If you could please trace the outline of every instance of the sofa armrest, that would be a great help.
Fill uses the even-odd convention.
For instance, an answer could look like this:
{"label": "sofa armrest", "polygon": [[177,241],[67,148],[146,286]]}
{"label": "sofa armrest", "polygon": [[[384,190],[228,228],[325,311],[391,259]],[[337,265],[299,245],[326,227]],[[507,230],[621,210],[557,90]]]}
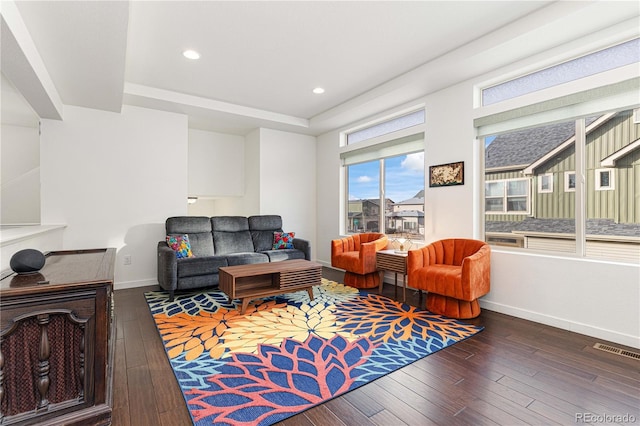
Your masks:
{"label": "sofa armrest", "polygon": [[158,262],[157,266],[158,282],[162,289],[172,292],[177,289],[177,261],[175,251],[170,247],[169,247],[165,241],[159,241],[157,247]]}
{"label": "sofa armrest", "polygon": [[303,252],[306,260],[311,260],[311,249],[309,241],[302,239],[298,238],[294,238],[293,240],[293,244],[294,248],[299,250]]}

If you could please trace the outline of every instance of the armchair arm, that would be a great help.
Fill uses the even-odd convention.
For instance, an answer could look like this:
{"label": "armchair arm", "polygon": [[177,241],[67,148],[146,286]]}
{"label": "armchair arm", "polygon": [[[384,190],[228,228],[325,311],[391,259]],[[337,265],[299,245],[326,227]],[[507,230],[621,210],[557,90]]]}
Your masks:
{"label": "armchair arm", "polygon": [[359,259],[364,268],[365,271],[375,271],[376,259],[376,251],[382,250],[386,248],[388,244],[388,239],[386,235],[383,236],[373,241],[368,242],[360,244]]}
{"label": "armchair arm", "polygon": [[408,286],[415,288],[424,288],[424,274],[419,274],[415,272],[435,263],[435,259],[437,258],[433,244],[433,243],[426,246],[416,249],[408,251],[407,270]]}
{"label": "armchair arm", "polygon": [[305,254],[305,259],[307,260],[311,260],[311,249],[309,241],[302,239],[298,238],[294,238],[293,241],[293,247],[301,251]]}
{"label": "armchair arm", "polygon": [[157,247],[158,262],[157,266],[158,282],[161,288],[171,292],[177,289],[177,262],[176,255],[173,249],[167,245],[166,241],[159,241]]}
{"label": "armchair arm", "polygon": [[474,254],[463,259],[462,266],[462,274],[461,278],[464,289],[469,289],[469,294],[464,294],[469,300],[473,300],[488,293],[490,289],[490,254],[491,250],[489,244],[483,246]]}
{"label": "armchair arm", "polygon": [[410,275],[412,271],[419,269],[429,264],[429,254],[425,247],[408,251],[407,268],[407,274]]}

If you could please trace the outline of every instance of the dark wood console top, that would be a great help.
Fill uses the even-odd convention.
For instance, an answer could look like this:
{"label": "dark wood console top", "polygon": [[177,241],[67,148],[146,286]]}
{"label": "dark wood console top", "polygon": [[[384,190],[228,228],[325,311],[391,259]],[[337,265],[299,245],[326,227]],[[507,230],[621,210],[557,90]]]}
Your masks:
{"label": "dark wood console top", "polygon": [[43,268],[38,272],[30,274],[18,274],[7,271],[6,275],[0,281],[0,295],[5,296],[14,296],[38,293],[45,291],[54,291],[58,289],[68,289],[75,286],[87,286],[93,283],[113,282],[115,259],[115,248],[105,248],[103,249],[55,251],[45,253],[46,262]]}

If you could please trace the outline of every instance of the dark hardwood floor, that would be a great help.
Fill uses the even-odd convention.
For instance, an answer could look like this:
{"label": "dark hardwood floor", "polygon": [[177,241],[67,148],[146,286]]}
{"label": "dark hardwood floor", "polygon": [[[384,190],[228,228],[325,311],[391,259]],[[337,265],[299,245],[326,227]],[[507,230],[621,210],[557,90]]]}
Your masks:
{"label": "dark hardwood floor", "polygon": [[[600,424],[640,424],[640,360],[625,357],[592,348],[595,342],[607,343],[616,347],[620,345],[501,314],[484,310],[479,317],[469,322],[484,326],[485,330],[473,337],[440,351],[349,393],[283,421],[280,425],[493,425]],[[113,391],[113,426],[173,425],[191,425],[190,417],[143,296],[143,292],[157,288],[147,287],[115,291],[115,307],[117,327],[116,354]],[[324,276],[337,281],[343,280],[341,274],[325,267]],[[408,303],[417,306],[418,297],[415,291],[407,293]],[[385,283],[384,294],[393,298],[395,286]],[[632,352],[640,352],[635,348],[621,347]]]}

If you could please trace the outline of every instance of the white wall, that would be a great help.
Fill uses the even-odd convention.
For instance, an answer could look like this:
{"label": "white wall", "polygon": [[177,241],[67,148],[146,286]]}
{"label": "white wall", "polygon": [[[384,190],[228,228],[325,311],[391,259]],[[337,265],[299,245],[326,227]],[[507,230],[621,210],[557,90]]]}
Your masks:
{"label": "white wall", "polygon": [[189,129],[188,158],[188,190],[189,196],[202,197],[225,197],[230,196],[236,197],[244,195],[244,137],[240,136],[193,129]]}
{"label": "white wall", "polygon": [[[475,164],[473,160],[473,145],[475,137],[471,114],[471,93],[469,85],[461,84],[433,94],[424,99],[426,105],[425,168],[426,181],[425,188],[425,238],[427,242],[451,237],[472,238],[473,234],[474,213],[473,202]],[[449,163],[458,161],[464,161],[464,185],[447,187],[429,187],[428,182],[429,166]]]}
{"label": "white wall", "polygon": [[342,212],[345,204],[344,199],[344,181],[339,154],[339,144],[340,136],[339,132],[335,131],[319,136],[317,140],[316,174],[317,176],[317,203],[316,260],[330,267],[331,262],[331,240],[339,237],[344,230],[344,219],[342,219]]}
{"label": "white wall", "polygon": [[547,324],[580,333],[640,348],[640,268],[635,265],[523,253],[516,253],[494,248],[492,255],[492,288],[490,293],[481,300],[481,307]]}
{"label": "white wall", "polygon": [[[640,266],[565,257],[542,256],[530,253],[513,254],[505,250],[495,249],[492,255],[492,274],[491,291],[480,303],[485,308],[559,327],[607,340],[640,348]],[[426,106],[425,172],[431,165],[459,161],[465,161],[465,185],[455,187],[425,188],[425,237],[427,242],[447,237],[468,237],[479,238],[478,225],[481,219],[478,200],[479,184],[476,178],[479,150],[475,140],[472,115],[473,86],[489,77],[481,76],[471,81],[467,81],[417,99],[416,103],[423,102]],[[340,131],[370,120],[366,120],[319,136],[317,150],[318,196],[318,228],[317,232],[318,260],[325,264],[330,265],[330,241],[341,233],[341,204],[345,194],[338,154]],[[405,106],[381,105],[380,112],[397,110]]]}
{"label": "white wall", "polygon": [[261,136],[261,129],[257,128],[245,136],[245,178],[244,197],[236,203],[235,210],[237,214],[247,216],[260,214],[260,195],[261,191],[260,170],[261,165],[260,158],[262,153],[260,140]]}
{"label": "white wall", "polygon": [[[316,221],[316,137],[263,128],[259,128],[251,132],[240,141],[237,136],[190,130],[189,137],[190,161],[190,174],[189,189],[190,195],[196,195],[192,188],[201,185],[196,180],[203,179],[220,181],[215,185],[236,185],[240,181],[243,185],[241,195],[236,197],[237,188],[225,195],[225,188],[209,189],[207,193],[217,198],[200,200],[188,207],[189,214],[209,216],[218,215],[237,215],[276,214],[282,216],[284,231],[295,232],[297,237],[309,240],[312,246],[312,256],[315,257]],[[191,167],[194,163],[196,168],[205,169],[207,162],[191,163],[191,157],[204,156],[220,156],[219,161],[224,162],[218,167],[212,164],[211,170],[199,170],[197,177],[191,175]],[[243,153],[243,158],[239,158],[239,153]]]}
{"label": "white wall", "polygon": [[[168,216],[186,215],[188,126],[187,116],[135,107],[124,106],[120,114],[65,105],[65,121],[43,120],[41,138],[42,224],[67,224],[63,242],[65,250],[98,247],[115,247],[117,251],[115,277],[117,287],[147,285],[156,284],[156,242],[164,238],[164,222]],[[132,265],[123,266],[123,255],[132,255]]]}
{"label": "white wall", "polygon": [[0,224],[40,224],[40,161],[38,128],[7,124],[3,123],[1,127],[0,160],[1,181],[0,200]]}
{"label": "white wall", "polygon": [[268,129],[260,129],[260,214],[277,214],[282,216],[283,222],[283,231],[288,232],[295,232],[297,237],[310,241],[312,248],[312,258],[315,258],[316,236],[316,181],[317,177],[316,168],[316,137]]}

